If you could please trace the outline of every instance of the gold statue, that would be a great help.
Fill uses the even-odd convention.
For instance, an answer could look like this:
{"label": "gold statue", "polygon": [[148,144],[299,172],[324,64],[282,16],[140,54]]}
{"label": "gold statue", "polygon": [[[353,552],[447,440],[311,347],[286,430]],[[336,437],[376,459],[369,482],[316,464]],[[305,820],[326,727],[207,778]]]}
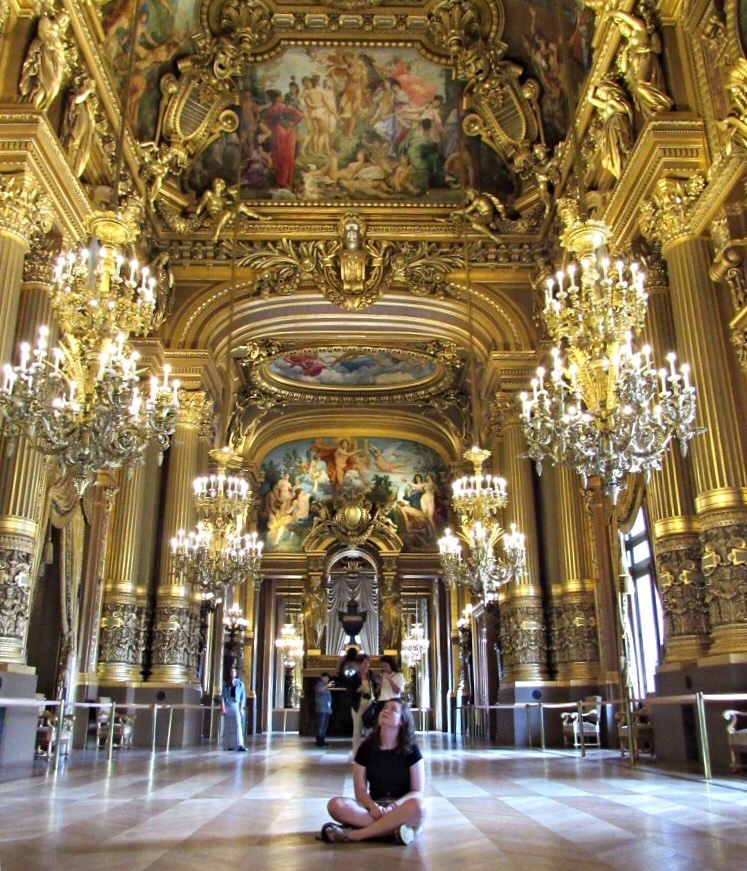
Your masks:
{"label": "gold statue", "polygon": [[62,139],[65,144],[72,171],[76,178],[80,178],[89,162],[97,126],[96,118],[95,83],[89,76],[79,77],[69,97],[62,133]]}
{"label": "gold statue", "polygon": [[472,188],[466,188],[465,193],[465,207],[452,212],[449,217],[450,222],[460,218],[465,219],[473,230],[493,240],[497,239],[498,219],[506,220],[508,216],[504,204],[496,197],[487,193],[481,193]]}
{"label": "gold statue", "polygon": [[38,20],[37,33],[29,48],[22,68],[19,86],[22,101],[32,104],[40,109],[47,109],[57,96],[65,79],[69,72],[69,64],[65,42],[65,36],[70,23],[70,18],[67,12],[55,13],[51,5],[45,4]]}
{"label": "gold statue", "polygon": [[321,649],[322,638],[325,626],[326,609],[324,599],[324,593],[322,589],[321,577],[316,575],[310,575],[302,598],[303,609],[304,643],[306,649]]}
{"label": "gold statue", "polygon": [[624,158],[633,146],[633,114],[631,106],[622,87],[612,79],[604,78],[589,93],[589,101],[598,111],[602,124],[602,148],[601,163],[603,168],[617,180],[622,176]]}
{"label": "gold statue", "polygon": [[237,203],[238,195],[237,191],[229,190],[224,179],[220,177],[216,177],[213,182],[212,187],[206,190],[199,201],[195,214],[199,216],[205,210],[208,216],[215,224],[214,242],[217,241],[225,226],[233,219],[239,215],[243,215],[249,218],[260,221],[267,220],[265,216],[259,215],[240,202]]}
{"label": "gold statue", "polygon": [[360,295],[365,289],[366,265],[366,252],[360,248],[366,229],[365,222],[353,214],[347,214],[341,219],[338,226],[338,230],[343,240],[344,246],[339,255],[340,273],[344,294]]}
{"label": "gold statue", "polygon": [[624,41],[619,58],[619,67],[637,107],[646,119],[650,118],[661,112],[671,109],[673,102],[666,93],[664,78],[659,58],[662,48],[661,40],[654,27],[642,19],[625,12],[616,10],[608,12],[610,17],[617,27]]}

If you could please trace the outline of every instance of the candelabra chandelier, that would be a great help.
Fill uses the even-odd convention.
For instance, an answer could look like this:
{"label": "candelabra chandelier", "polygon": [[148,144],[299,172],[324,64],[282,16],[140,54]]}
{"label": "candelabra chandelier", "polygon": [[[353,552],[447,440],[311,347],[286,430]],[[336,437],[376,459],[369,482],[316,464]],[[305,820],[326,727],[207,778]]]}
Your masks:
{"label": "candelabra chandelier", "polygon": [[296,627],[293,623],[285,623],[281,630],[281,636],[275,640],[275,647],[282,656],[284,668],[293,668],[300,660],[303,656],[304,652],[303,640],[298,634]]}
{"label": "candelabra chandelier", "polygon": [[223,619],[223,624],[229,635],[232,639],[236,635],[244,631],[248,627],[249,621],[243,615],[243,611],[237,603],[234,603],[227,611]]}
{"label": "candelabra chandelier", "polygon": [[427,652],[430,646],[430,641],[426,639],[422,624],[418,622],[413,622],[407,636],[403,639],[401,653],[403,662],[409,667],[414,667],[419,663]]}
{"label": "candelabra chandelier", "polygon": [[141,269],[135,260],[126,262],[119,248],[132,239],[130,228],[116,215],[109,213],[96,216],[91,225],[92,244],[77,255],[71,253],[59,259],[50,294],[62,336],[57,347],[48,348],[49,328],[42,326],[35,349],[22,343],[19,365],[5,364],[0,409],[10,447],[22,432],[41,453],[57,457],[82,493],[98,471],[138,462],[151,438],[163,453],[175,428],[178,411],[178,382],[169,382],[169,367],[165,365],[163,380],[152,378],[149,392],[141,392],[138,368],[139,354],[126,342],[130,333],[145,334],[156,325],[156,289],[147,267]]}
{"label": "candelabra chandelier", "polygon": [[263,546],[256,533],[242,533],[246,517],[251,504],[252,496],[248,483],[241,475],[227,475],[227,468],[240,462],[229,448],[211,451],[210,455],[217,465],[216,473],[194,479],[194,503],[200,519],[196,529],[187,534],[181,529],[172,540],[172,561],[175,571],[199,588],[204,599],[212,596],[218,601],[223,600],[227,588],[258,578]]}
{"label": "candelabra chandelier", "polygon": [[644,324],[647,305],[644,277],[636,265],[597,257],[595,251],[606,242],[606,227],[590,220],[576,227],[577,238],[565,242],[585,247],[579,271],[573,263],[546,283],[544,317],[550,337],[565,350],[565,360],[559,346],[552,350],[553,364],[549,374],[541,367],[532,381],[532,396],[522,393],[521,422],[528,444],[528,454],[541,474],[543,458],[577,469],[585,485],[590,477],[599,477],[604,494],[616,502],[628,472],[649,473],[660,468],[662,457],[673,437],[678,439],[684,456],[689,440],[700,431],[695,426],[696,404],[695,388],[689,382],[689,365],[676,366],[676,354],[668,354],[669,369],[656,370],[649,345],[638,350],[634,338]]}
{"label": "candelabra chandelier", "polygon": [[[482,473],[482,465],[491,455],[489,451],[474,447],[463,455],[474,465],[474,475],[463,477],[453,483],[453,504],[460,521],[460,531],[454,536],[448,528],[439,542],[443,574],[446,581],[452,588],[461,585],[469,586],[474,594],[487,601],[494,599],[499,588],[510,581],[519,579],[525,573],[525,555],[524,536],[512,525],[511,533],[505,533],[494,513],[508,504],[505,479]],[[496,557],[495,547],[502,538],[504,554],[501,558]],[[468,545],[469,556],[463,561],[460,538]]]}

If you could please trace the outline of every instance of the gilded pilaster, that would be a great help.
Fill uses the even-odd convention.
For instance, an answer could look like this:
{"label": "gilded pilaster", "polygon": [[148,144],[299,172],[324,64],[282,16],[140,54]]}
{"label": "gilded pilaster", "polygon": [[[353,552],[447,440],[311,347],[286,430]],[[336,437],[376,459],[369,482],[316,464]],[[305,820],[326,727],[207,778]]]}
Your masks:
{"label": "gilded pilaster", "polygon": [[324,554],[307,555],[307,571],[303,596],[303,611],[304,645],[307,656],[320,655],[325,627],[326,609],[323,588],[323,574]]}
{"label": "gilded pilaster", "polygon": [[[709,627],[708,610],[705,599],[705,579],[700,568],[701,546],[699,537],[700,523],[695,512],[694,491],[690,468],[675,445],[663,455],[661,470],[652,475],[647,487],[648,516],[652,527],[659,592],[662,598],[665,633],[664,661],[668,664],[695,660],[706,653],[709,643]],[[646,328],[643,337],[660,357],[676,345],[665,263],[655,253],[647,258],[647,287],[649,298]]]}
{"label": "gilded pilaster", "polygon": [[[17,438],[12,455],[6,456],[7,446],[0,441],[3,460],[0,464],[0,595],[0,662],[25,662],[25,651],[32,594],[39,563],[42,534],[40,528],[46,472],[46,459],[31,447],[24,436]],[[17,322],[15,341],[28,341],[37,331],[40,324],[48,322],[51,308],[46,290],[52,279],[52,266],[48,251],[40,251],[26,260],[23,283],[16,301],[12,317],[8,314],[7,322]],[[0,235],[0,257],[4,245],[16,243]],[[1,309],[5,312],[5,295]]]}
{"label": "gilded pilaster", "polygon": [[516,395],[501,392],[495,396],[494,409],[498,424],[498,434],[501,444],[502,473],[507,480],[509,500],[505,513],[505,524],[508,529],[513,522],[525,536],[527,568],[526,575],[520,581],[509,584],[500,597],[500,632],[504,682],[523,680],[546,680],[548,676],[547,660],[548,654],[542,588],[540,584],[538,538],[531,465],[521,458],[524,448],[524,440],[519,417],[519,405]]}
{"label": "gilded pilaster", "polygon": [[401,602],[400,582],[396,557],[384,557],[382,561],[382,583],[380,593],[380,631],[381,647],[384,653],[398,656],[401,645],[402,635]]}
{"label": "gilded pilaster", "polygon": [[169,453],[163,524],[162,552],[156,600],[155,626],[153,642],[151,681],[178,684],[194,683],[196,679],[197,634],[199,630],[199,604],[191,587],[175,576],[171,560],[171,539],[179,529],[190,530],[196,521],[193,500],[193,481],[200,469],[200,433],[213,412],[212,405],[203,391],[180,391],[179,398],[180,405],[179,416]]}
{"label": "gilded pilaster", "polygon": [[701,525],[700,538],[703,546],[702,569],[707,579],[705,597],[709,607],[711,630],[710,655],[747,651],[747,472],[745,468],[745,446],[738,413],[738,385],[729,363],[724,330],[719,318],[719,300],[710,276],[711,258],[707,240],[693,238],[687,233],[688,214],[702,187],[696,180],[661,179],[644,213],[644,229],[660,241],[669,271],[674,322],[681,356],[691,364],[695,383],[708,386],[698,392],[698,422],[708,430],[692,441],[692,465],[696,492],[695,505]]}
{"label": "gilded pilaster", "polygon": [[600,662],[591,549],[588,525],[577,475],[574,470],[558,466],[554,470],[557,498],[556,507],[557,515],[560,582],[552,590],[553,610],[552,640],[558,680],[580,680],[589,682],[598,680]]}

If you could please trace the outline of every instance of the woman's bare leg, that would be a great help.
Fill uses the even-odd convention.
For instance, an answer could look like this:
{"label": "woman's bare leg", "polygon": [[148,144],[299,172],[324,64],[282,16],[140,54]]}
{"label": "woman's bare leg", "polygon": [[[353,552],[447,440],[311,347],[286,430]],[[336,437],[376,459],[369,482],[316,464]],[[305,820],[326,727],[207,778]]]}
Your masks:
{"label": "woman's bare leg", "polygon": [[348,835],[349,841],[356,841],[380,837],[394,833],[403,824],[416,828],[422,824],[425,815],[422,801],[418,798],[407,799],[403,804],[393,807],[377,820],[373,820],[368,812],[354,800],[340,797],[331,799],[327,809],[334,820],[354,828]]}

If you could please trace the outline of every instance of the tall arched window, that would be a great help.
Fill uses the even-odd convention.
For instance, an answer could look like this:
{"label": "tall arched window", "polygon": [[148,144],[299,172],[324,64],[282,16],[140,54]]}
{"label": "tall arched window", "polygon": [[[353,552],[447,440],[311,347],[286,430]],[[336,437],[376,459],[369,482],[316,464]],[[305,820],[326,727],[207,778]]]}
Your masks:
{"label": "tall arched window", "polygon": [[646,693],[655,691],[655,670],[659,663],[663,642],[663,621],[661,600],[656,583],[654,565],[645,512],[641,507],[631,530],[625,537],[626,560],[633,583],[633,593],[630,604],[628,629],[631,653],[631,667],[634,691],[637,697],[644,698]]}

